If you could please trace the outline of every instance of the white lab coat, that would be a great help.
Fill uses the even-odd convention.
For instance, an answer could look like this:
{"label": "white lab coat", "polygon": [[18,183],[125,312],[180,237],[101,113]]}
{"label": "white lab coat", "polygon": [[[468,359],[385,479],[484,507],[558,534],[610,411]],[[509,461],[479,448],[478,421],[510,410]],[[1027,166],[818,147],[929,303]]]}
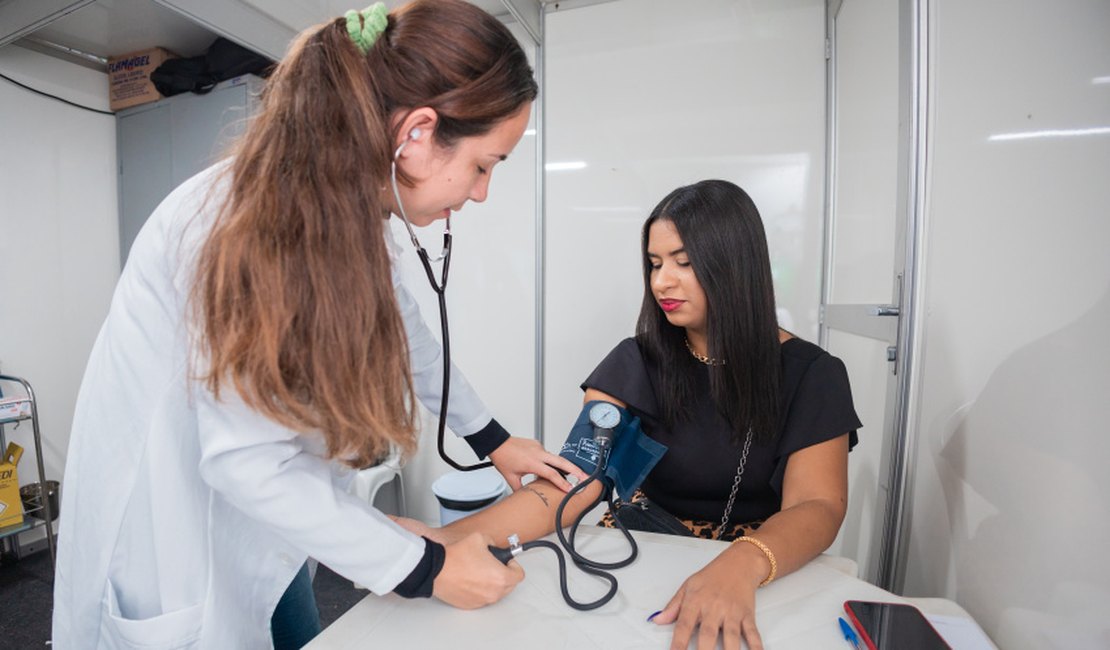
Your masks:
{"label": "white lab coat", "polygon": [[[309,555],[379,595],[389,592],[414,568],[424,552],[424,542],[344,490],[352,472],[324,458],[323,440],[294,433],[246,407],[231,389],[219,401],[187,375],[186,301],[197,247],[209,229],[222,192],[214,167],[187,181],[164,200],[136,238],[89,361],[78,398],[64,481],[54,599],[53,648],[271,648],[270,617],[287,586]],[[393,276],[409,339],[416,392],[420,400],[438,412],[443,352],[421,319],[417,305]],[[492,418],[465,380],[453,370],[449,425],[460,436],[481,430]]]}

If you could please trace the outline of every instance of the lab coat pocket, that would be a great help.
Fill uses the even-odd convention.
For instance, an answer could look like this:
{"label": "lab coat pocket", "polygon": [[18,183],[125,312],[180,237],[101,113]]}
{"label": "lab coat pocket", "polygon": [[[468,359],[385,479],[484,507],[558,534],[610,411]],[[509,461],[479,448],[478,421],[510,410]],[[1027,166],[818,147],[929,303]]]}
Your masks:
{"label": "lab coat pocket", "polygon": [[130,619],[122,617],[114,585],[109,580],[104,604],[106,609],[101,624],[101,646],[114,650],[147,649],[184,650],[198,648],[203,618],[203,602],[192,606],[144,619]]}

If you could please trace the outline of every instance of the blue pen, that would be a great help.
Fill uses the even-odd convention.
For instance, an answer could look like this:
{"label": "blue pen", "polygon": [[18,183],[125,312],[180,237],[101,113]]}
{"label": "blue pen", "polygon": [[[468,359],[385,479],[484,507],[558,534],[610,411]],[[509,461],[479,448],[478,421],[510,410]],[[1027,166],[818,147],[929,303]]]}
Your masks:
{"label": "blue pen", "polygon": [[857,634],[850,624],[842,617],[838,618],[840,627],[845,639],[851,643],[856,650],[862,650],[860,640]]}

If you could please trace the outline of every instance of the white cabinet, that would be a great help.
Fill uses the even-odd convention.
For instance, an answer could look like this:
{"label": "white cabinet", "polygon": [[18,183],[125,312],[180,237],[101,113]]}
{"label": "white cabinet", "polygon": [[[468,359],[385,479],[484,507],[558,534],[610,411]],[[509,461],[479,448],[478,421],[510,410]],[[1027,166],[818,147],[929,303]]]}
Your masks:
{"label": "white cabinet", "polygon": [[119,170],[120,245],[121,268],[126,261],[131,244],[148,217],[166,195],[182,182],[216,161],[236,137],[244,131],[247,119],[255,112],[262,81],[251,75],[223,82],[210,92],[202,95],[186,93],[121,111],[116,114]]}

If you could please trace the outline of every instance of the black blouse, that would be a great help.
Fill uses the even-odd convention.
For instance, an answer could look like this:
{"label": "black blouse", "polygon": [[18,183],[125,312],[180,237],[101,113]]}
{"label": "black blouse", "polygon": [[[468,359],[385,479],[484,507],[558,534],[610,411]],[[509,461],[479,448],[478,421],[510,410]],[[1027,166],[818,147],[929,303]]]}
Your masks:
{"label": "black blouse", "polygon": [[[641,485],[647,497],[678,518],[718,521],[722,516],[738,466],[741,447],[732,441],[733,432],[710,398],[708,366],[699,366],[693,417],[669,429],[663,425],[654,387],[660,371],[644,358],[634,338],[622,340],[583,383],[582,388],[595,388],[625,403],[633,414],[640,417],[644,433],[670,448]],[[773,441],[761,444],[754,438],[730,521],[739,522],[763,521],[781,509],[781,494],[787,459],[794,452],[848,433],[850,449],[857,443],[857,429],[862,426],[854,409],[847,373],[842,362],[815,345],[794,337],[781,344],[782,373],[781,408],[783,427]]]}

